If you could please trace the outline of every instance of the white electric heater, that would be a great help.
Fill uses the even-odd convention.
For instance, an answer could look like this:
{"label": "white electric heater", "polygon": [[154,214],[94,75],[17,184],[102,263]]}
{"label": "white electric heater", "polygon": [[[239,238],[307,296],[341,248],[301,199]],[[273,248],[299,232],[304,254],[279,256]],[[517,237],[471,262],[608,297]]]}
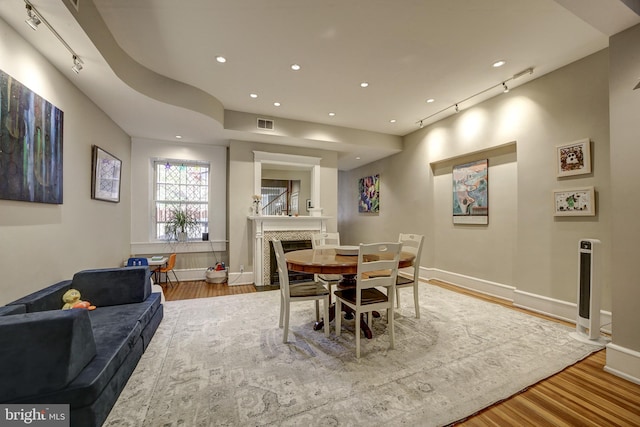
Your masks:
{"label": "white electric heater", "polygon": [[607,340],[601,337],[600,330],[601,277],[601,264],[600,241],[595,239],[581,239],[579,242],[579,272],[578,285],[577,308],[576,331],[570,334],[578,340],[598,345],[606,344]]}

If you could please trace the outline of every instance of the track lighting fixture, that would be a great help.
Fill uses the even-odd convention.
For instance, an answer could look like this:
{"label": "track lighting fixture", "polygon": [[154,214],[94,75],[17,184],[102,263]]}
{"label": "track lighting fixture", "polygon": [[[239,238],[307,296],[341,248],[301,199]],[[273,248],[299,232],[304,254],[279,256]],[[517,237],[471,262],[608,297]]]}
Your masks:
{"label": "track lighting fixture", "polygon": [[73,65],[72,69],[77,75],[83,68],[83,62],[81,59],[52,26],[42,15],[30,2],[29,0],[24,0],[27,11],[28,18],[25,22],[32,28],[35,30],[40,23],[43,23],[71,54],[73,59]]}
{"label": "track lighting fixture", "polygon": [[38,25],[40,25],[41,21],[37,15],[33,12],[33,8],[30,4],[26,4],[25,6],[27,10],[27,14],[28,18],[24,21],[34,30],[37,30]]}
{"label": "track lighting fixture", "polygon": [[[424,126],[424,122],[431,118],[448,110],[453,107],[456,114],[460,111],[459,104],[470,100],[473,98],[483,94],[492,90],[498,87],[502,87],[505,93],[509,91],[507,84],[507,82],[517,79],[525,75],[529,75],[533,73],[533,66],[526,69],[499,83],[479,92],[472,95],[466,98],[444,108],[416,122],[421,128]],[[640,84],[635,88],[636,89],[640,88]]]}
{"label": "track lighting fixture", "polygon": [[422,119],[419,123],[419,127],[422,128],[423,128],[423,123]]}
{"label": "track lighting fixture", "polygon": [[73,55],[73,61],[74,65],[73,65],[72,69],[77,75],[83,68],[82,61],[75,55]]}

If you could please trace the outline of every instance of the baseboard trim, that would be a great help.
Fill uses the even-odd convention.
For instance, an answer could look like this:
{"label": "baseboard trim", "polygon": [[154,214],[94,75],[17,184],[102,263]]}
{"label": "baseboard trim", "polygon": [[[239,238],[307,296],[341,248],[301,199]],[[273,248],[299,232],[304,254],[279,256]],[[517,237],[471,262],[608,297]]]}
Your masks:
{"label": "baseboard trim", "polygon": [[254,284],[254,276],[252,271],[248,272],[246,271],[242,273],[238,272],[229,273],[228,284],[229,286],[240,285],[247,285]]}
{"label": "baseboard trim", "polygon": [[[517,307],[575,324],[577,309],[577,304],[551,298],[519,290],[513,286],[490,281],[434,268],[428,268],[420,267],[420,278],[424,280],[434,279],[443,281],[459,287],[511,302]],[[611,334],[612,312],[601,310],[600,316],[601,332]]]}
{"label": "baseboard trim", "polygon": [[428,280],[433,279],[444,281],[466,289],[472,290],[487,295],[509,301],[513,301],[513,293],[516,288],[512,286],[464,275],[434,268],[426,268],[420,267],[420,278]]}
{"label": "baseboard trim", "polygon": [[640,384],[640,352],[629,349],[613,343],[609,343],[606,347],[606,363],[604,367],[605,371],[636,384]]}
{"label": "baseboard trim", "polygon": [[[514,290],[514,306],[532,311],[552,317],[561,320],[575,324],[577,316],[577,304],[539,295],[518,290]],[[612,316],[611,312],[602,310],[600,312],[600,331],[611,335]]]}

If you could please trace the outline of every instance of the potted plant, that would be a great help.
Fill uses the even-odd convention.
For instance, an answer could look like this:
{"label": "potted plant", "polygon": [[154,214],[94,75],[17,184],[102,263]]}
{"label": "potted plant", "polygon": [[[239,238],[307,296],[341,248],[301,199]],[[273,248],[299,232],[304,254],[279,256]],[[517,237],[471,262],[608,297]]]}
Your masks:
{"label": "potted plant", "polygon": [[197,219],[195,211],[185,208],[181,208],[175,207],[170,211],[168,220],[165,229],[167,234],[170,238],[175,237],[180,242],[184,242],[188,240],[188,236],[190,232],[198,231],[200,229],[200,225]]}

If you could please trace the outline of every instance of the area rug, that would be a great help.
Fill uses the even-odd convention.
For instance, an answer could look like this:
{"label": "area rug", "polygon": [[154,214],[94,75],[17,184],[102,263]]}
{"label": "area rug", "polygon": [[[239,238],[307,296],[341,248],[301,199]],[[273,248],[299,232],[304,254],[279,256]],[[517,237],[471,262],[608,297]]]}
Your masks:
{"label": "area rug", "polygon": [[330,338],[312,329],[315,311],[313,302],[293,303],[288,344],[282,344],[282,330],[278,328],[279,292],[275,291],[165,303],[165,318],[106,421],[105,426],[409,426],[437,426],[452,423],[506,398],[584,358],[601,347],[582,343],[570,337],[571,328],[425,283],[420,283],[421,319],[415,319],[411,289],[401,290],[402,307],[396,311],[396,347],[390,350],[385,316],[374,321],[372,340],[362,339],[362,359],[355,358],[354,321],[344,320],[342,336],[336,337],[332,326]]}

